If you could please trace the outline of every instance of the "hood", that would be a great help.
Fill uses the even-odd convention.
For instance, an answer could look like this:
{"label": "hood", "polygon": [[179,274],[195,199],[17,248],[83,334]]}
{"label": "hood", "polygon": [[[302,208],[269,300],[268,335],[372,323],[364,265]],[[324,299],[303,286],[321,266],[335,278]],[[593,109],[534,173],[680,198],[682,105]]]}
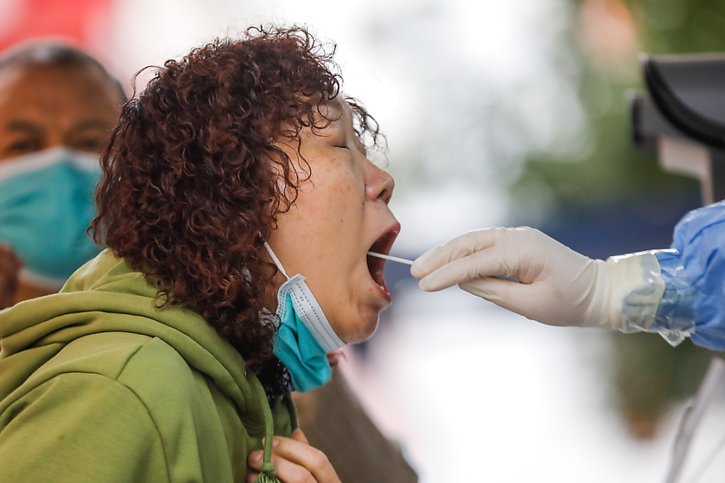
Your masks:
{"label": "hood", "polygon": [[[52,358],[69,343],[84,336],[107,332],[128,332],[161,339],[176,350],[190,367],[201,373],[214,383],[235,405],[244,423],[264,428],[264,462],[261,481],[276,481],[271,460],[274,421],[263,387],[255,375],[246,373],[244,360],[236,349],[224,339],[197,313],[179,306],[158,307],[157,288],[149,285],[142,274],[133,270],[109,250],[104,251],[77,270],[66,283],[59,293],[23,302],[0,312],[0,402],[21,385],[35,371]],[[295,422],[293,407],[288,396],[284,401]]]}
{"label": "hood", "polygon": [[[27,377],[55,355],[69,342],[87,335],[105,332],[129,332],[160,338],[174,348],[191,367],[211,379],[236,405],[240,414],[250,415],[246,405],[268,407],[261,385],[255,376],[246,374],[244,360],[235,348],[219,335],[199,314],[179,306],[157,307],[156,289],[148,284],[141,273],[133,271],[122,259],[116,258],[110,250],[106,250],[74,273],[59,293],[23,302],[0,312],[0,401],[25,381]],[[268,421],[257,421],[261,425]],[[258,410],[250,413],[261,414]]]}

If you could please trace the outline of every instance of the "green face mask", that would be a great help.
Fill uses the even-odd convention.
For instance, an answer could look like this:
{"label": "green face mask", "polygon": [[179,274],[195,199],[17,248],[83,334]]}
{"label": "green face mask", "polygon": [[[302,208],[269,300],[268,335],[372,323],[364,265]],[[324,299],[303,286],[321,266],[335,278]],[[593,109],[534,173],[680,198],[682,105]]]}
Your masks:
{"label": "green face mask", "polygon": [[94,191],[100,177],[99,156],[76,152],[62,147],[58,147],[0,162],[0,241],[10,245],[24,263],[24,274],[29,280],[54,288],[59,288],[70,275],[81,265],[98,254],[100,250],[86,234],[87,227],[95,216]]}

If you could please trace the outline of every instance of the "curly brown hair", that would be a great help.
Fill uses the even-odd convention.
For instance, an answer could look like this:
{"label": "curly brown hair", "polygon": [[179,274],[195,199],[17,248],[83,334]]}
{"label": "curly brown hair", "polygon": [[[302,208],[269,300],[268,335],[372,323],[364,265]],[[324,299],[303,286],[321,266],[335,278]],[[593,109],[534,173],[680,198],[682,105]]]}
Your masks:
{"label": "curly brown hair", "polygon": [[[302,179],[291,165],[289,156],[274,143],[283,137],[296,142],[298,153],[302,128],[318,129],[333,121],[319,108],[339,95],[342,79],[333,60],[334,48],[327,49],[303,28],[250,28],[242,39],[219,39],[194,50],[180,60],[170,60],[158,69],[145,89],[126,104],[108,147],[101,159],[103,174],[96,196],[99,213],[90,228],[96,241],[105,245],[160,288],[157,298],[159,305],[180,304],[198,312],[241,352],[250,370],[257,373],[272,353],[274,326],[259,321],[264,292],[276,272],[261,254],[261,244],[275,228],[277,215],[286,211],[295,202],[298,184],[310,174],[308,170]],[[378,142],[378,125],[362,106],[348,97],[355,121],[357,134]]]}

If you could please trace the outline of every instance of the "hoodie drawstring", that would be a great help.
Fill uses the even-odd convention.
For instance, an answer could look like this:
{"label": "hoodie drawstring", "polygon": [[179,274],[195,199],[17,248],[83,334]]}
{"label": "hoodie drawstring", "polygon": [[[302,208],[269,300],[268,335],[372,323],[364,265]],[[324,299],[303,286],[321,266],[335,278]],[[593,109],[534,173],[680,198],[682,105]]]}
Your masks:
{"label": "hoodie drawstring", "polygon": [[271,461],[274,432],[273,420],[271,410],[267,402],[265,392],[259,380],[254,375],[251,379],[254,390],[261,402],[264,420],[265,434],[263,442],[263,462],[260,474],[259,474],[254,483],[280,483],[276,476],[276,470]]}

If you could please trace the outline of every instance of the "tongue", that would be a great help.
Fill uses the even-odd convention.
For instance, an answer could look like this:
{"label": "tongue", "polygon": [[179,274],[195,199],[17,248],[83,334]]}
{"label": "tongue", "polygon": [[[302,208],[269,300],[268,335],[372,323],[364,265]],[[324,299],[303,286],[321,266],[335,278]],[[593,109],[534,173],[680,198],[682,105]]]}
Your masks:
{"label": "tongue", "polygon": [[369,271],[372,278],[377,284],[383,288],[385,288],[385,282],[383,274],[384,265],[384,261],[375,257],[367,256],[367,262]]}

